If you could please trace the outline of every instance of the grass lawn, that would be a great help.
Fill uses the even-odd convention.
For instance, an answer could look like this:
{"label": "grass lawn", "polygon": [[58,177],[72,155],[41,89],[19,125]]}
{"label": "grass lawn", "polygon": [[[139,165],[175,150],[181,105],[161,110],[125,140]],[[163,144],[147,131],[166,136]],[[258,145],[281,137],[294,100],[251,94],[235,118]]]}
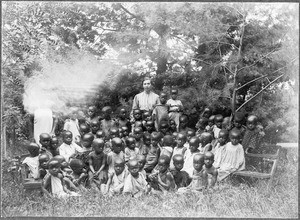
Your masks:
{"label": "grass lawn", "polygon": [[20,186],[14,183],[7,171],[6,161],[2,161],[2,171],[1,198],[2,202],[1,207],[1,217],[26,216],[83,217],[93,216],[106,217],[196,217],[228,217],[267,218],[298,218],[298,155],[297,148],[288,152],[288,161],[284,163],[279,164],[272,187],[268,189],[266,183],[262,181],[257,183],[251,187],[245,184],[232,185],[228,183],[224,183],[217,186],[211,191],[207,191],[196,194],[185,194],[181,195],[173,193],[166,195],[149,195],[138,198],[133,198],[125,196],[104,197],[95,190],[91,190],[80,197],[70,198],[66,200],[52,199],[42,197],[36,192],[25,194]]}

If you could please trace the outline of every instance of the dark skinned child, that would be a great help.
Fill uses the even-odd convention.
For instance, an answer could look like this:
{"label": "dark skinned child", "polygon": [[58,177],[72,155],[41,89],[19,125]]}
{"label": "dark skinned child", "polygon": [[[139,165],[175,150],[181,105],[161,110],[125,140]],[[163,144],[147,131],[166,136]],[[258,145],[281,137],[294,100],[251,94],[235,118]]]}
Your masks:
{"label": "dark skinned child", "polygon": [[51,138],[50,134],[46,133],[41,133],[39,136],[39,142],[41,147],[40,148],[40,152],[41,154],[44,153],[48,154],[51,159],[53,156],[50,150],[51,146]]}
{"label": "dark skinned child", "polygon": [[204,153],[212,150],[212,146],[211,141],[212,143],[213,138],[212,134],[208,132],[205,132],[200,135],[200,145],[198,149],[199,149],[200,153],[201,153],[205,154]]}
{"label": "dark skinned child", "polygon": [[190,129],[186,131],[187,142],[189,142],[191,138],[195,136],[196,134],[194,130],[192,129]]}
{"label": "dark skinned child", "polygon": [[126,178],[128,174],[128,170],[126,169],[125,168],[125,161],[119,158],[118,157],[115,161],[115,163],[114,172],[110,173],[108,179],[106,186],[106,190],[105,193],[109,193],[110,196],[121,194],[123,191],[125,178]]}
{"label": "dark skinned child", "polygon": [[216,114],[214,121],[215,121],[215,125],[214,125],[212,130],[213,132],[213,138],[216,139],[219,137],[219,132],[222,128],[223,116],[219,114],[217,116]]}
{"label": "dark skinned child", "polygon": [[124,187],[123,194],[133,196],[131,197],[136,197],[136,198],[148,193],[150,190],[150,188],[143,174],[140,173],[139,170],[140,169],[138,161],[135,159],[131,160],[129,160],[127,166],[128,164],[128,169],[129,173],[125,179],[124,183]]}
{"label": "dark skinned child", "polygon": [[137,123],[135,122],[141,122],[141,127],[142,125],[142,111],[139,109],[134,109],[133,112],[133,118],[131,122],[131,131],[133,134],[134,128],[138,127]]}
{"label": "dark skinned child", "polygon": [[139,154],[144,155],[146,157],[151,147],[151,134],[150,134],[146,132],[146,133],[143,134],[143,145],[139,150]]}
{"label": "dark skinned child", "polygon": [[125,160],[124,152],[122,151],[123,147],[123,142],[120,138],[116,137],[114,138],[113,138],[111,142],[112,144],[112,151],[107,154],[108,173],[108,174],[113,172],[114,170],[114,163],[117,158],[122,159],[120,160]]}
{"label": "dark skinned child", "polygon": [[128,116],[127,112],[125,108],[121,108],[119,112],[117,123],[119,128],[125,127],[124,126],[129,128],[130,131],[131,127],[131,124],[129,119]]}
{"label": "dark skinned child", "polygon": [[160,123],[159,128],[159,133],[160,131],[163,135],[163,136],[172,134],[169,132],[169,125],[167,121],[162,120]]}
{"label": "dark skinned child", "polygon": [[148,121],[152,121],[152,116],[150,112],[151,111],[144,111],[142,115],[142,120],[143,118],[142,122],[144,130],[146,127],[147,120]]}
{"label": "dark skinned child", "polygon": [[125,153],[125,162],[127,162],[131,159],[135,159],[139,152],[139,150],[136,146],[136,142],[135,138],[131,137],[128,137],[126,140],[126,145],[124,155]]}
{"label": "dark skinned child", "polygon": [[203,174],[205,179],[204,182],[204,183],[208,184],[205,186],[208,188],[212,188],[215,184],[217,180],[218,173],[216,168],[213,166],[214,160],[214,154],[211,152],[206,152],[204,155],[204,159]]}
{"label": "dark skinned child", "polygon": [[156,131],[160,130],[159,129],[159,126],[162,120],[163,121],[167,121],[167,123],[169,119],[168,112],[169,108],[167,104],[167,94],[165,92],[161,92],[160,97],[160,104],[156,105],[154,109],[153,108],[152,116],[155,126]]}
{"label": "dark skinned child", "polygon": [[214,157],[214,162],[213,166],[216,168],[219,168],[223,152],[225,147],[229,140],[229,131],[225,129],[221,129],[220,133],[219,131],[219,136],[217,145],[216,146],[212,151],[213,152],[215,156]]}
{"label": "dark skinned child", "polygon": [[104,131],[106,137],[109,137],[109,131],[110,131],[112,127],[117,127],[117,123],[113,120],[112,120],[111,116],[112,112],[112,108],[110,106],[106,106],[102,108],[103,119],[101,121],[100,125],[100,129]]}
{"label": "dark skinned child", "polygon": [[161,138],[159,133],[157,132],[153,132],[151,135],[151,142],[150,149],[146,157],[146,163],[144,167],[146,173],[151,173],[151,172],[154,168],[156,165],[158,161],[158,159],[160,155],[160,151],[159,146],[158,144]]}
{"label": "dark skinned child", "polygon": [[206,131],[205,129],[208,124],[208,119],[204,117],[200,118],[196,125],[196,130],[197,128],[196,135],[196,136],[200,137],[201,134]]}
{"label": "dark skinned child", "polygon": [[55,136],[54,135],[51,139],[51,143],[49,151],[50,151],[53,156],[59,155],[58,144],[59,146],[59,141],[57,137]]}
{"label": "dark skinned child", "polygon": [[188,119],[187,115],[181,115],[179,119],[179,132],[186,132],[192,128],[187,127],[188,123]]}
{"label": "dark skinned child", "polygon": [[189,176],[187,172],[182,170],[184,162],[184,160],[183,155],[179,154],[175,154],[172,159],[173,161],[174,169],[171,170],[171,172],[174,178],[175,183],[177,187],[177,188],[186,187],[189,185],[190,181],[190,180]]}
{"label": "dark skinned child", "polygon": [[[176,143],[177,143],[173,151],[173,155],[179,155],[177,154],[184,156],[186,151],[189,147],[189,145],[187,143],[187,138],[185,132],[181,132],[177,134]],[[170,169],[173,170],[174,168],[173,160],[171,160]]]}
{"label": "dark skinned child", "polygon": [[144,132],[148,132],[150,134],[155,131],[154,122],[150,120],[151,121],[147,121],[145,127],[146,127],[146,131]]}
{"label": "dark skinned child", "polygon": [[68,176],[72,182],[75,186],[82,190],[83,189],[86,187],[90,187],[90,184],[87,172],[84,168],[84,164],[81,160],[77,159],[71,159],[69,164],[71,169],[72,169],[72,172],[70,176]]}
{"label": "dark skinned child", "polygon": [[177,125],[175,121],[173,120],[169,120],[169,130],[171,133],[176,132],[177,132],[178,128],[177,130]]}
{"label": "dark skinned child", "polygon": [[215,115],[211,115],[208,119],[208,124],[205,129],[207,131],[205,132],[209,132],[213,133],[213,128],[215,124]]}
{"label": "dark skinned child", "polygon": [[193,174],[193,158],[195,154],[199,153],[199,149],[200,140],[199,138],[195,136],[196,137],[192,137],[189,142],[189,149],[186,150],[184,156],[184,163],[183,170],[187,172],[191,178]]}
{"label": "dark skinned child", "polygon": [[240,130],[241,134],[241,138],[243,138],[246,131],[246,127],[243,125],[245,120],[245,116],[244,114],[240,112],[236,112],[234,116],[234,128]]}
{"label": "dark skinned child", "polygon": [[96,115],[96,107],[94,106],[89,106],[88,109],[87,114],[88,116],[86,118],[86,123],[89,124],[90,124],[92,120],[95,120],[100,121],[100,117]]}
{"label": "dark skinned child", "polygon": [[24,178],[27,179],[27,178],[32,179],[39,179],[39,153],[40,147],[35,143],[31,143],[27,145],[27,149],[30,155],[23,160],[22,165],[23,166],[24,166],[25,171]]}
{"label": "dark skinned child", "polygon": [[80,146],[73,142],[72,141],[72,133],[69,131],[64,131],[62,135],[63,140],[63,144],[58,148],[59,150],[59,154],[63,156],[67,162],[69,161],[70,157],[74,156],[77,152],[83,152],[83,150]]}
{"label": "dark skinned child", "polygon": [[43,179],[47,173],[48,167],[48,162],[50,159],[49,155],[45,154],[41,154],[41,156],[40,154],[38,158],[39,160],[39,178]]}
{"label": "dark skinned child", "polygon": [[146,161],[146,157],[144,155],[140,154],[138,154],[136,158],[138,160],[139,166],[140,167],[139,172],[141,172],[145,177],[146,179],[146,170],[145,172],[144,168]]}
{"label": "dark skinned child", "polygon": [[138,149],[139,150],[143,147],[143,143],[144,144],[142,139],[143,135],[143,131],[141,127],[136,127],[135,129],[134,127],[133,134],[133,135],[136,141],[136,146]]}
{"label": "dark skinned child", "polygon": [[91,133],[96,137],[96,134],[99,129],[100,131],[100,124],[99,120],[95,120],[95,119],[91,121],[90,124],[91,129]]}
{"label": "dark skinned child", "polygon": [[172,156],[173,152],[174,139],[172,135],[166,135],[163,137],[163,141],[161,149],[161,155],[170,155],[170,157]]}
{"label": "dark skinned child", "polygon": [[[167,102],[167,104],[169,108],[169,117],[170,119],[175,121],[175,122],[179,127],[179,119],[181,115],[183,110],[183,106],[181,101],[178,99],[177,98],[178,94],[178,90],[176,89],[171,89],[171,100],[170,98]],[[178,128],[177,126],[177,130],[178,132]]]}
{"label": "dark skinned child", "polygon": [[225,117],[223,120],[222,125],[222,129],[226,129],[226,130],[230,131],[232,126],[231,125],[231,118],[229,117]]}

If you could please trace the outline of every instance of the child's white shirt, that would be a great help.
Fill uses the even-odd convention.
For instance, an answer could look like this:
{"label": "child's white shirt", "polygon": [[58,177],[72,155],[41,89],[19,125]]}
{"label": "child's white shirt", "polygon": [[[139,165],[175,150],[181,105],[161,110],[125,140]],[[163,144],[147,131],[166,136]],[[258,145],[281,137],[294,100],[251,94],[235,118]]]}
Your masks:
{"label": "child's white shirt", "polygon": [[26,164],[29,168],[30,172],[29,177],[34,178],[38,178],[39,176],[39,156],[35,156],[37,157],[27,157],[23,160],[22,164]]}
{"label": "child's white shirt", "polygon": [[73,136],[73,140],[74,142],[79,135],[80,137],[79,126],[78,119],[73,120],[71,119],[67,119],[65,122],[64,126],[64,130],[72,132]]}
{"label": "child's white shirt", "polygon": [[83,150],[80,146],[73,142],[69,145],[68,145],[64,143],[59,147],[59,154],[65,158],[68,163],[70,156],[77,152],[83,152]]}

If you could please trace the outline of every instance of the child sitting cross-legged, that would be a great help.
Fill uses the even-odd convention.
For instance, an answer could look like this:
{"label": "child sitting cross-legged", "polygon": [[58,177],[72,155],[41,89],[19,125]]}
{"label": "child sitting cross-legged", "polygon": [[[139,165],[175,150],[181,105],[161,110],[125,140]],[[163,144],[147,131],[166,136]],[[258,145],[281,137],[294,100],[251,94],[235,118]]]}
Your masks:
{"label": "child sitting cross-legged", "polygon": [[179,188],[178,191],[179,193],[192,192],[197,192],[203,190],[206,186],[207,185],[205,181],[206,181],[203,168],[204,162],[204,155],[199,153],[198,153],[194,155],[193,160],[193,167],[194,167],[192,175],[192,179],[189,185],[186,187]]}
{"label": "child sitting cross-legged", "polygon": [[39,179],[39,150],[40,150],[39,146],[35,143],[31,143],[27,146],[27,150],[29,151],[30,156],[26,157],[23,161],[22,163],[25,168],[25,178],[35,179]]}
{"label": "child sitting cross-legged", "polygon": [[129,173],[125,179],[124,184],[123,194],[131,195],[133,197],[139,197],[142,195],[147,194],[150,190],[151,189],[148,184],[146,180],[144,175],[139,172],[139,168],[140,169],[138,161],[135,159],[131,160],[129,160],[127,164]]}
{"label": "child sitting cross-legged", "polygon": [[129,137],[126,139],[125,156],[125,162],[127,162],[131,159],[137,158],[136,157],[139,152],[139,150],[136,146],[136,142],[135,138],[131,137]]}
{"label": "child sitting cross-legged", "polygon": [[106,160],[106,156],[103,152],[104,147],[104,143],[103,139],[97,139],[93,140],[92,145],[93,151],[89,153],[88,157],[89,167],[88,176],[89,174],[89,180],[91,184],[95,183],[98,188],[100,189],[101,184],[105,183],[107,180],[107,171],[105,170]]}
{"label": "child sitting cross-legged", "polygon": [[161,191],[164,193],[172,191],[175,191],[176,187],[176,185],[173,176],[169,170],[168,170],[170,162],[170,157],[169,157],[166,155],[161,155],[158,161],[157,170],[157,172],[155,169],[153,173],[149,175],[150,182],[152,187],[152,191],[153,193],[157,193],[157,189],[159,191]]}
{"label": "child sitting cross-legged", "polygon": [[171,172],[174,178],[175,183],[177,187],[177,188],[186,187],[189,185],[190,181],[190,180],[189,176],[187,172],[182,170],[184,162],[184,160],[183,155],[179,154],[175,154],[177,155],[174,155],[172,159],[173,159],[173,163],[174,169],[171,170]]}
{"label": "child sitting cross-legged", "polygon": [[126,169],[125,168],[125,161],[122,159],[118,158],[115,160],[114,171],[109,174],[108,180],[106,185],[106,189],[105,193],[109,193],[110,196],[117,194],[121,194],[123,191],[125,178],[126,178],[128,174],[128,170]]}

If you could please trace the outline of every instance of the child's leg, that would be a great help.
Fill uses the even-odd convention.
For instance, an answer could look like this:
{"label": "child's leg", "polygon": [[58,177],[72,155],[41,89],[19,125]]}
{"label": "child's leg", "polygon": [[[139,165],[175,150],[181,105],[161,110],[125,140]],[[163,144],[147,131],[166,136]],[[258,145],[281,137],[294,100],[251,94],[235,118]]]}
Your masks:
{"label": "child's leg", "polygon": [[64,176],[64,180],[68,189],[75,191],[79,191],[79,190],[69,178],[65,177]]}

